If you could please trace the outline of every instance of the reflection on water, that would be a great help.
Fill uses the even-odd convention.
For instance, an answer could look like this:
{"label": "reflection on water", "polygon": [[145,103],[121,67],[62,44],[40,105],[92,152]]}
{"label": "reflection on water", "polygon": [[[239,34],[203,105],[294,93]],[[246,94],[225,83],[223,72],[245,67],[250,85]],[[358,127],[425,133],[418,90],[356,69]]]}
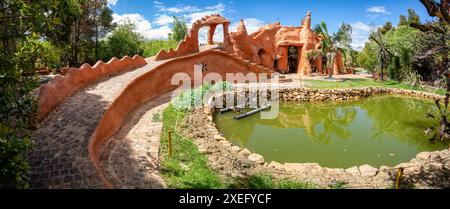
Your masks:
{"label": "reflection on water", "polygon": [[377,167],[383,165],[393,165],[411,160],[418,152],[443,149],[449,145],[438,142],[432,144],[424,137],[424,129],[438,123],[433,119],[428,119],[424,116],[430,109],[434,109],[433,102],[413,98],[388,95],[378,95],[357,101],[347,102],[293,103],[281,103],[279,118],[272,120],[261,120],[259,114],[239,121],[232,119],[237,113],[217,114],[215,120],[219,130],[231,141],[236,145],[247,148],[251,151],[263,155],[267,161],[288,162],[315,162],[328,167],[349,167],[357,165],[368,164]]}

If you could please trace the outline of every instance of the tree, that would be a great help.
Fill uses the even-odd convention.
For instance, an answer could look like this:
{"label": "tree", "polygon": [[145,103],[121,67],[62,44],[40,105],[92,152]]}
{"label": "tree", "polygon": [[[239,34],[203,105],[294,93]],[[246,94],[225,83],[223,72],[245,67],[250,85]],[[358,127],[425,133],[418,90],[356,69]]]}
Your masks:
{"label": "tree", "polygon": [[333,65],[336,59],[337,54],[343,54],[345,59],[346,55],[346,51],[345,47],[342,47],[337,44],[340,40],[341,41],[339,36],[333,37],[329,35],[326,23],[323,21],[322,23],[315,26],[314,29],[315,33],[319,35],[321,38],[320,49],[318,50],[312,50],[308,52],[308,57],[310,60],[314,60],[320,56],[321,57],[326,58],[326,68],[330,70],[330,73],[329,78],[332,79],[333,77]]}
{"label": "tree", "polygon": [[178,42],[183,40],[186,36],[188,32],[186,24],[186,20],[182,17],[181,18],[179,17],[173,16],[174,21],[173,22],[173,27],[172,29],[173,33],[172,38]]}
{"label": "tree", "polygon": [[106,61],[113,57],[122,57],[126,55],[132,56],[137,54],[142,56],[143,52],[141,45],[143,45],[143,39],[138,33],[134,32],[135,26],[130,23],[126,23],[115,28],[102,44],[102,49],[103,53],[102,58]]}
{"label": "tree", "polygon": [[408,9],[408,24],[414,23],[419,24],[420,22],[420,18],[413,9]]}
{"label": "tree", "polygon": [[99,39],[104,37],[113,27],[112,20],[113,20],[112,15],[112,11],[107,5],[107,1],[105,0],[93,0],[92,3],[92,10],[93,16],[92,14],[94,28],[95,46],[95,60],[98,60]]}
{"label": "tree", "polygon": [[341,46],[350,47],[350,45],[352,41],[352,27],[350,24],[342,23],[340,27],[336,33],[334,34],[333,35],[333,40],[341,45]]}
{"label": "tree", "polygon": [[42,43],[39,38],[60,21],[49,14],[50,9],[58,8],[59,1],[55,0],[39,1],[17,0],[2,0],[0,3],[0,74],[0,188],[24,188],[28,187],[28,179],[29,167],[26,156],[26,152],[31,146],[31,127],[32,121],[37,109],[37,105],[34,97],[31,92],[38,86],[37,77],[35,73],[35,67],[36,61],[42,49]]}
{"label": "tree", "polygon": [[381,28],[381,30],[380,28],[382,34],[385,34],[393,28],[393,27],[392,23],[388,21],[388,22],[385,23]]}
{"label": "tree", "polygon": [[98,51],[98,41],[102,38],[113,28],[112,21],[112,11],[107,6],[107,0],[79,0],[80,6],[82,12],[72,24],[70,40],[71,57],[70,64],[72,66],[77,67],[84,62],[93,62],[97,61]]}
{"label": "tree", "polygon": [[380,31],[378,31],[376,32],[371,34],[370,39],[377,43],[380,49],[378,54],[378,58],[380,65],[380,71],[381,76],[380,80],[383,81],[384,79],[384,69],[386,69],[389,63],[389,58],[393,56],[393,55],[387,48],[385,42],[382,35]]}
{"label": "tree", "polygon": [[400,15],[400,20],[398,26],[407,25],[408,23],[406,16],[402,15]]}
{"label": "tree", "polygon": [[352,27],[350,24],[342,23],[342,24],[338,30],[334,35],[333,33],[333,42],[340,47],[346,50],[345,56],[344,59],[346,60],[345,64],[346,68],[347,68],[352,65],[356,62],[356,58],[352,52],[353,51],[351,47],[352,39]]}

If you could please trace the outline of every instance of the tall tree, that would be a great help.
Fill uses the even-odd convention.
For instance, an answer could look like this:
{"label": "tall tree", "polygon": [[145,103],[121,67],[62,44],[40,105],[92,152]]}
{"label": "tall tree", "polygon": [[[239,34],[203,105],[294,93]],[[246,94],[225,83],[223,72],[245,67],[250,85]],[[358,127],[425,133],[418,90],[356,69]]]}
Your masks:
{"label": "tall tree", "polygon": [[383,35],[382,35],[380,30],[371,34],[370,39],[374,41],[374,42],[378,44],[380,50],[379,51],[378,56],[380,67],[380,71],[381,76],[380,80],[383,81],[384,79],[384,70],[387,68],[390,57],[391,57],[395,56],[387,49],[386,42],[384,39]]}
{"label": "tall tree", "polygon": [[339,44],[346,47],[350,47],[351,41],[352,43],[352,27],[350,24],[342,23],[340,27],[336,33],[334,34],[333,35],[333,40]]}
{"label": "tall tree", "polygon": [[413,9],[408,9],[408,24],[415,23],[419,24],[420,22],[420,18]]}
{"label": "tall tree", "polygon": [[346,50],[346,51],[344,59],[346,60],[345,65],[346,68],[353,65],[356,60],[356,56],[352,56],[355,54],[351,52],[353,51],[351,47],[352,39],[352,27],[350,24],[342,23],[340,27],[337,32],[333,35],[333,42],[340,47]]}
{"label": "tall tree", "polygon": [[440,37],[441,44],[430,49],[426,51],[418,57],[426,57],[432,54],[440,54],[442,60],[440,64],[437,68],[438,74],[440,76],[445,75],[446,81],[447,90],[450,91],[450,64],[448,56],[449,46],[448,42],[449,32],[448,28],[450,23],[450,17],[449,13],[450,9],[450,0],[440,0],[440,2],[436,0],[420,0],[427,10],[430,16],[438,18],[438,24],[428,23],[424,24],[411,22],[410,26],[418,29],[423,32],[428,33],[434,33]]}
{"label": "tall tree", "polygon": [[400,15],[400,20],[398,25],[400,26],[405,25],[409,24],[408,23],[406,16],[402,15]]}
{"label": "tall tree", "polygon": [[381,30],[380,28],[382,34],[385,34],[393,28],[392,23],[389,21],[385,23],[381,28]]}
{"label": "tall tree", "polygon": [[31,121],[35,114],[37,107],[34,96],[30,92],[38,86],[37,78],[35,74],[35,64],[41,48],[40,36],[44,34],[46,30],[51,29],[59,20],[48,14],[50,10],[58,7],[59,1],[57,0],[38,1],[20,0],[2,0],[0,3],[0,52],[0,188],[23,188],[29,186],[27,182],[29,166],[26,157],[26,152],[31,146]]}
{"label": "tall tree", "polygon": [[[80,4],[81,14],[72,25],[72,32],[70,41],[70,45],[72,53],[71,58],[70,65],[77,67],[83,62],[93,62],[97,61],[98,57],[99,40],[105,36],[113,27],[112,23],[112,12],[107,6],[107,0],[78,0]],[[95,55],[91,55],[92,51],[92,46],[94,46],[93,53]]]}
{"label": "tall tree", "polygon": [[91,2],[92,6],[91,5],[92,12],[92,16],[94,28],[95,50],[95,60],[99,59],[98,53],[99,47],[99,39],[103,38],[113,27],[112,20],[113,20],[112,15],[112,11],[107,5],[107,0],[94,0]]}
{"label": "tall tree", "polygon": [[177,41],[181,41],[184,39],[188,32],[186,24],[186,20],[182,17],[178,17],[174,16],[173,19],[174,19],[173,23],[173,27],[172,29],[173,33],[172,38]]}

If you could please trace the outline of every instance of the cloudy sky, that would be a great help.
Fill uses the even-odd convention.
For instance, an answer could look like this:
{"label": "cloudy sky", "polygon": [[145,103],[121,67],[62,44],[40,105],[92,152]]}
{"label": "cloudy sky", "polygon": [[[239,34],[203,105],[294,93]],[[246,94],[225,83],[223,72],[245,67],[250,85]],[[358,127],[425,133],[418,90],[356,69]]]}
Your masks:
{"label": "cloudy sky", "polygon": [[[114,22],[132,21],[136,26],[136,31],[142,34],[147,39],[166,39],[171,31],[171,24],[174,16],[182,16],[188,21],[188,27],[196,20],[208,14],[219,13],[227,18],[232,22],[230,30],[234,31],[240,19],[244,19],[249,32],[253,32],[263,25],[279,20],[284,25],[298,26],[308,10],[312,10],[313,24],[325,21],[329,28],[330,32],[335,32],[343,21],[353,26],[353,48],[361,50],[371,30],[390,20],[395,26],[398,22],[400,14],[407,14],[407,9],[412,8],[418,13],[422,20],[432,20],[428,16],[425,9],[418,0],[312,0],[222,0],[108,0],[110,6],[114,12]],[[201,42],[206,42],[206,28],[200,32]],[[220,40],[222,31],[219,26],[215,40]]]}

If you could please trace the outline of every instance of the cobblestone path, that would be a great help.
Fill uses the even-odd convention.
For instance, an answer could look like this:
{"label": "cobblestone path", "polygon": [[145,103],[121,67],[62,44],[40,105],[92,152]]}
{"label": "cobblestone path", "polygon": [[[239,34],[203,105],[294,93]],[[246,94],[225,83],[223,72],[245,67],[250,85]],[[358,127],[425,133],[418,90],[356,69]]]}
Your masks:
{"label": "cobblestone path", "polygon": [[138,108],[132,113],[128,117],[125,121],[123,126],[113,138],[109,142],[102,151],[100,158],[100,164],[101,168],[105,173],[108,180],[115,188],[128,189],[157,189],[166,188],[163,179],[158,175],[159,167],[159,160],[158,156],[160,140],[160,135],[162,131],[162,111],[170,101],[171,93],[167,93]]}
{"label": "cobblestone path", "polygon": [[34,136],[36,144],[35,148],[29,152],[28,156],[30,160],[31,172],[31,183],[32,188],[102,188],[103,185],[101,180],[89,159],[88,152],[88,141],[106,109],[120,93],[125,86],[134,79],[164,62],[157,62],[147,59],[148,65],[141,68],[104,79],[88,87],[83,89],[65,102],[39,129],[35,131]]}

